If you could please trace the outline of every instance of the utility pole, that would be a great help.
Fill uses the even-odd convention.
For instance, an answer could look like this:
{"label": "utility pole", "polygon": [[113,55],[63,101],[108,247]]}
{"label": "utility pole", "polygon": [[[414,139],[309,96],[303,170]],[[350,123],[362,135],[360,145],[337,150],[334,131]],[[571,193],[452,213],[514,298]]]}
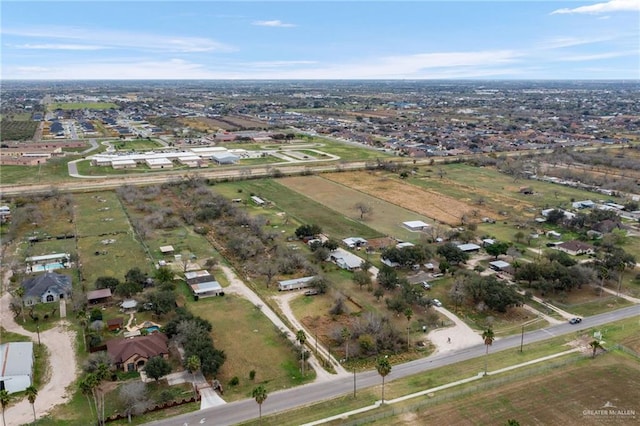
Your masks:
{"label": "utility pole", "polygon": [[355,366],[354,364],[353,371],[353,376],[354,384],[353,393],[354,399],[356,396],[356,371]]}

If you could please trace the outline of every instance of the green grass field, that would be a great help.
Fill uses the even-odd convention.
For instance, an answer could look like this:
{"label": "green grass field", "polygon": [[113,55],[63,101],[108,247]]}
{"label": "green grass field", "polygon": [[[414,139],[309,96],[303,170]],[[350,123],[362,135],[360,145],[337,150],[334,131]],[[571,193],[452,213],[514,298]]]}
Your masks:
{"label": "green grass field", "polygon": [[[196,302],[188,302],[188,308],[195,314],[209,320],[213,325],[212,335],[216,346],[224,349],[227,359],[217,377],[225,385],[224,399],[230,401],[250,397],[251,390],[258,384],[264,384],[268,391],[272,392],[309,382],[315,377],[315,372],[307,370],[305,376],[302,375],[292,347],[270,321],[266,319],[263,313],[247,300],[231,295],[202,299]],[[231,388],[227,383],[234,376],[239,377],[239,385]],[[256,374],[254,381],[249,379],[250,370],[255,370]]]}
{"label": "green grass field", "polygon": [[67,110],[74,110],[85,109],[96,110],[115,109],[119,109],[119,106],[117,104],[110,102],[56,102],[47,105],[47,111],[53,111],[58,109]]}
{"label": "green grass field", "polygon": [[54,185],[69,179],[67,163],[72,160],[80,158],[79,156],[69,155],[63,158],[52,159],[39,166],[28,166],[6,165],[2,165],[1,182],[2,185],[18,184],[50,184]]}

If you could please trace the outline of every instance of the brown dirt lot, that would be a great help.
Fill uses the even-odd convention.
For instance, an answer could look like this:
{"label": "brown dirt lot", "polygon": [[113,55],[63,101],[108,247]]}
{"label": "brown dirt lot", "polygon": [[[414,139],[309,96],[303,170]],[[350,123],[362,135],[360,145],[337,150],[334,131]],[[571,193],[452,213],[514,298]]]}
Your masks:
{"label": "brown dirt lot", "polygon": [[[605,355],[594,360],[552,370],[538,376],[475,393],[471,396],[435,406],[426,406],[415,412],[407,413],[392,419],[386,419],[372,424],[401,425],[448,424],[453,425],[503,425],[510,419],[514,419],[523,425],[592,425],[613,424],[618,425],[637,424],[640,419],[640,389],[637,385],[640,375],[640,366],[635,362],[615,355]],[[621,414],[624,410],[635,411],[635,415]]]}
{"label": "brown dirt lot", "polygon": [[471,216],[469,212],[476,211],[475,219],[479,220],[486,216],[494,216],[495,213],[480,206],[472,205],[434,191],[429,191],[407,183],[391,179],[378,172],[347,172],[323,175],[323,177],[378,198],[431,218],[439,222],[454,226],[461,224],[461,219],[464,214]]}

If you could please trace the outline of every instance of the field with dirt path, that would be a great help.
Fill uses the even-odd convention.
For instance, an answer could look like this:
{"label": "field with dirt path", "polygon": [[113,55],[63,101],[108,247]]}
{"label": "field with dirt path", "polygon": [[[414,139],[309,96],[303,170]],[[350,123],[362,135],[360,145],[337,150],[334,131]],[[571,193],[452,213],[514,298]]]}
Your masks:
{"label": "field with dirt path", "polygon": [[471,212],[475,211],[478,222],[484,216],[495,216],[495,213],[481,206],[474,205],[448,196],[387,177],[382,172],[347,172],[322,175],[327,179],[376,197],[433,219],[439,222],[453,226],[461,225],[462,216],[466,214],[471,217]]}

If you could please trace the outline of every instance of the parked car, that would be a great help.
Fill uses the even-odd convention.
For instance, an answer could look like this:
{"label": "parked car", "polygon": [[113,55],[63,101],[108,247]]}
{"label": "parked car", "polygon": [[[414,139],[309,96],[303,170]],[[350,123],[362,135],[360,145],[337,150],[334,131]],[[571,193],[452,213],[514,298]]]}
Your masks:
{"label": "parked car", "polygon": [[441,302],[437,299],[432,299],[432,304],[437,307],[441,307],[443,306]]}
{"label": "parked car", "polygon": [[305,296],[312,296],[317,295],[319,294],[318,290],[312,289],[313,290],[308,290],[304,292]]}
{"label": "parked car", "polygon": [[575,318],[571,318],[569,321],[570,324],[577,324],[581,322],[582,320],[582,319],[578,317],[573,317]]}
{"label": "parked car", "polygon": [[424,281],[420,283],[422,287],[426,290],[430,290],[431,289],[431,285],[426,281]]}

